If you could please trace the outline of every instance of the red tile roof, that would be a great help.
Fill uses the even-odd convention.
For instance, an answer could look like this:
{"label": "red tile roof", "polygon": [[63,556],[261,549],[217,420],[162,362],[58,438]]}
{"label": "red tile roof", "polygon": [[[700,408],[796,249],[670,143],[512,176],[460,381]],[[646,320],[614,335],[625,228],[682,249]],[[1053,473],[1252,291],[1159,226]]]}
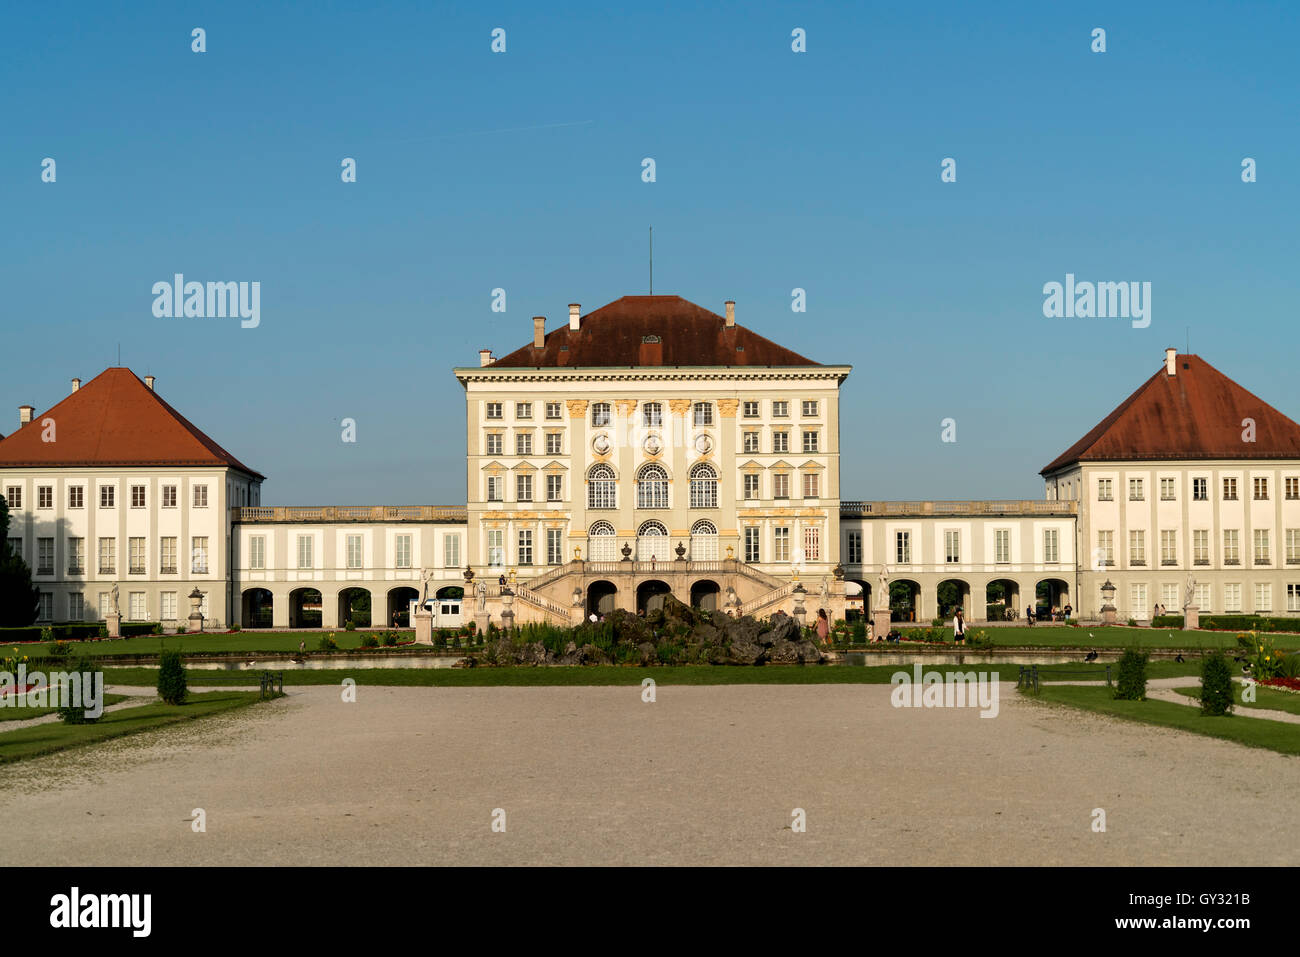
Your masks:
{"label": "red tile roof", "polygon": [[[260,479],[265,477],[247,467],[177,412],[127,368],[111,367],[0,442],[0,468],[39,467],[139,467],[228,466]],[[43,442],[43,419],[55,420],[55,442]]]}
{"label": "red tile roof", "polygon": [[581,317],[579,331],[571,331],[567,323],[545,335],[545,346],[536,349],[531,343],[491,363],[487,368],[682,366],[817,366],[814,362],[739,325],[727,329],[723,317],[677,296],[625,296]]}
{"label": "red tile roof", "polygon": [[[1261,459],[1300,458],[1300,425],[1264,402],[1194,354],[1175,356],[1176,375],[1168,375],[1164,366],[1094,428],[1040,472],[1046,474],[1079,462],[1179,459]],[[1243,419],[1255,420],[1255,442],[1243,442]]]}

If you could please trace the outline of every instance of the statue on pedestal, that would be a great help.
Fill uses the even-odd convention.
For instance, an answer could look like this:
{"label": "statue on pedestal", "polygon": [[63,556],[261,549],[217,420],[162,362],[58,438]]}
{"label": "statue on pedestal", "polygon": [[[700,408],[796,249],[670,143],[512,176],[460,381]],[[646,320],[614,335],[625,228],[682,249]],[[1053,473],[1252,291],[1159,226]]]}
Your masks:
{"label": "statue on pedestal", "polygon": [[1185,593],[1184,610],[1192,605],[1194,600],[1196,581],[1189,573],[1187,580]]}
{"label": "statue on pedestal", "polygon": [[479,614],[485,612],[488,593],[487,585],[481,579],[475,586],[476,610]]}
{"label": "statue on pedestal", "polygon": [[117,583],[114,583],[110,593],[110,613],[114,615],[120,615],[119,598],[119,587]]}

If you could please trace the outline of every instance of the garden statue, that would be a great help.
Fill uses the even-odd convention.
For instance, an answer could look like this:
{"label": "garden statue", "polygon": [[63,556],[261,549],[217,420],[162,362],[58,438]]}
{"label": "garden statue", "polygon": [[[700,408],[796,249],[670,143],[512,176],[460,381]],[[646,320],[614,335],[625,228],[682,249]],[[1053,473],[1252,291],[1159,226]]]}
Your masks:
{"label": "garden statue", "polygon": [[1185,595],[1184,610],[1193,604],[1196,584],[1195,578],[1189,575],[1187,581]]}
{"label": "garden statue", "polygon": [[120,615],[119,598],[119,587],[117,583],[114,583],[110,593],[111,601],[110,610],[112,615]]}
{"label": "garden statue", "polygon": [[480,580],[475,586],[476,606],[477,613],[483,613],[486,609],[488,590],[484,582]]}

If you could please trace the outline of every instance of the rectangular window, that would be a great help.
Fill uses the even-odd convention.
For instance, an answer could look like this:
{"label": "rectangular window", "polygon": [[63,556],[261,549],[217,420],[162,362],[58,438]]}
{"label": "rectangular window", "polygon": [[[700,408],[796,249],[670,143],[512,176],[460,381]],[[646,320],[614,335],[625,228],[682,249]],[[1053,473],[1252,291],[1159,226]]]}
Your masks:
{"label": "rectangular window", "polygon": [[131,485],[131,508],[144,508],[146,504],[146,487],[143,485]]}
{"label": "rectangular window", "polygon": [[146,597],[144,592],[131,592],[129,595],[129,612],[128,616],[131,620],[138,621],[145,620],[147,616],[145,599]]}
{"label": "rectangular window", "polygon": [[1010,529],[997,529],[994,533],[994,553],[995,563],[1004,564],[1010,563],[1011,559],[1010,554]]}
{"label": "rectangular window", "polygon": [[22,538],[11,536],[8,539],[9,549],[11,554],[17,557],[23,557]]}
{"label": "rectangular window", "polygon": [[1177,565],[1177,551],[1176,530],[1162,529],[1160,533],[1161,553],[1161,566]]}
{"label": "rectangular window", "polygon": [[100,486],[100,508],[113,508],[115,501],[115,487],[110,485]]}
{"label": "rectangular window", "polygon": [[819,474],[810,472],[803,475],[803,498],[815,498],[819,497]]}
{"label": "rectangular window", "polygon": [[789,416],[789,405],[788,401],[782,400],[778,400],[772,402],[772,417],[784,418]]}
{"label": "rectangular window", "polygon": [[563,434],[558,432],[554,432],[546,434],[546,455],[557,455],[562,454],[562,448]]}
{"label": "rectangular window", "polygon": [[84,486],[70,486],[68,489],[68,507],[77,509],[84,508]]}
{"label": "rectangular window", "polygon": [[1130,530],[1129,537],[1129,565],[1141,566],[1146,564],[1145,557],[1145,531],[1140,529]]}
{"label": "rectangular window", "polygon": [[896,562],[900,564],[911,564],[911,552],[910,531],[898,531],[896,534]]}
{"label": "rectangular window", "polygon": [[662,406],[659,402],[648,402],[643,405],[642,412],[642,421],[644,427],[659,427],[663,425]]}
{"label": "rectangular window", "polygon": [[1172,501],[1176,500],[1176,480],[1173,478],[1162,478],[1160,480],[1160,497],[1162,501]]}
{"label": "rectangular window", "polygon": [[491,502],[499,502],[503,501],[503,476],[488,476],[486,479],[486,501]]}
{"label": "rectangular window", "polygon": [[801,409],[803,417],[812,417],[818,415],[818,402],[815,400],[803,400]]}
{"label": "rectangular window", "polygon": [[208,504],[208,489],[207,485],[206,484],[193,486],[193,507],[198,508],[205,508]]}
{"label": "rectangular window", "polygon": [[504,531],[500,529],[487,529],[487,541],[488,561],[490,566],[495,568],[504,566],[505,562],[504,545]]}
{"label": "rectangular window", "polygon": [[759,433],[756,431],[747,431],[743,433],[743,451],[747,453],[759,453]]}
{"label": "rectangular window", "polygon": [[1059,562],[1059,530],[1055,529],[1043,529],[1043,559],[1045,563],[1055,563]]}
{"label": "rectangular window", "polygon": [[1238,499],[1237,490],[1237,479],[1233,477],[1223,479],[1223,500],[1234,501]]}
{"label": "rectangular window", "polygon": [[498,420],[503,418],[503,404],[500,402],[487,402],[485,405],[485,418],[491,420]]}
{"label": "rectangular window", "polygon": [[173,485],[164,485],[161,490],[162,492],[162,508],[171,508],[176,507],[177,501],[177,486]]}
{"label": "rectangular window", "polygon": [[694,425],[698,427],[705,427],[713,425],[713,407],[711,403],[698,402],[694,404],[693,408],[694,412]]}
{"label": "rectangular window", "polygon": [[49,621],[53,619],[53,592],[39,592],[37,616],[38,620]]}
{"label": "rectangular window", "polygon": [[411,568],[411,556],[412,536],[408,534],[399,534],[394,537],[394,568]]}
{"label": "rectangular window", "polygon": [[37,542],[37,574],[54,575],[54,539],[50,537],[38,537]]}
{"label": "rectangular window", "polygon": [[1254,588],[1255,595],[1254,606],[1254,610],[1256,614],[1266,614],[1272,612],[1272,604],[1271,600],[1272,594],[1270,583],[1256,582]]}
{"label": "rectangular window", "polygon": [[560,402],[556,401],[551,401],[546,403],[545,408],[545,415],[547,420],[559,420],[562,416],[562,407]]}
{"label": "rectangular window", "polygon": [[1271,564],[1270,537],[1268,529],[1255,529],[1253,533],[1254,555],[1254,564],[1259,565]]}
{"label": "rectangular window", "polygon": [[6,487],[6,502],[10,509],[18,509],[22,508],[22,487],[11,485]]}
{"label": "rectangular window", "polygon": [[1129,478],[1129,501],[1144,501],[1143,479],[1139,478]]}
{"label": "rectangular window", "polygon": [[607,403],[593,403],[591,407],[591,423],[593,427],[609,426],[611,419],[611,406]]}
{"label": "rectangular window", "polygon": [[563,476],[558,474],[551,474],[546,476],[546,500],[549,502],[561,502],[563,497],[562,488]]}
{"label": "rectangular window", "polygon": [[71,592],[68,596],[68,621],[82,621],[85,617],[85,608],[84,593],[80,592]]}
{"label": "rectangular window", "polygon": [[314,540],[312,536],[308,535],[299,535],[297,539],[297,567],[300,569],[309,569],[313,568],[314,557],[313,556]]}
{"label": "rectangular window", "polygon": [[249,540],[249,569],[265,569],[265,545],[266,541],[265,536],[252,536]]}
{"label": "rectangular window", "polygon": [[772,451],[775,453],[788,453],[789,449],[789,431],[773,431],[773,447]]}
{"label": "rectangular window", "polygon": [[742,481],[743,485],[743,497],[746,501],[759,499],[759,475],[755,473],[748,473],[743,475]]}
{"label": "rectangular window", "polygon": [[444,567],[451,568],[455,568],[459,566],[460,560],[460,536],[455,534],[449,534],[444,536]]}
{"label": "rectangular window", "polygon": [[1193,599],[1198,607],[1202,612],[1210,612],[1212,602],[1211,595],[1212,590],[1209,583],[1196,583],[1194,587]]}
{"label": "rectangular window", "polygon": [[346,538],[346,567],[353,569],[363,568],[363,540],[360,534],[348,534]]}
{"label": "rectangular window", "polygon": [[757,418],[760,414],[760,405],[758,401],[747,400],[743,404],[743,416],[746,418]]}
{"label": "rectangular window", "polygon": [[145,537],[129,537],[128,544],[129,574],[146,574],[145,548]]}
{"label": "rectangular window", "polygon": [[101,537],[98,541],[98,574],[115,574],[116,539],[111,537]]}
{"label": "rectangular window", "polygon": [[789,499],[789,479],[790,477],[788,473],[773,473],[773,495],[774,499]]}
{"label": "rectangular window", "polygon": [[178,571],[177,558],[177,538],[173,536],[165,536],[160,539],[160,574],[174,574]]}
{"label": "rectangular window", "polygon": [[1241,610],[1241,585],[1237,583],[1224,584],[1224,611],[1228,613],[1239,613]]}
{"label": "rectangular window", "polygon": [[1300,612],[1300,584],[1292,583],[1288,583],[1286,587],[1287,591],[1287,612]]}
{"label": "rectangular window", "polygon": [[1108,478],[1100,478],[1098,481],[1098,501],[1113,501],[1113,480]]}
{"label": "rectangular window", "polygon": [[1253,480],[1253,500],[1268,500],[1268,479],[1265,477],[1255,477]]}
{"label": "rectangular window", "polygon": [[208,536],[194,536],[192,540],[192,561],[191,573],[204,574],[208,573]]}
{"label": "rectangular window", "polygon": [[946,529],[944,533],[945,547],[945,562],[949,564],[955,564],[960,563],[960,530],[956,529]]}
{"label": "rectangular window", "polygon": [[1300,477],[1287,477],[1285,480],[1285,498],[1288,500],[1296,500],[1300,499]]}
{"label": "rectangular window", "polygon": [[532,433],[516,433],[516,455],[532,455]]}
{"label": "rectangular window", "polygon": [[1198,477],[1192,479],[1193,487],[1193,501],[1208,501],[1208,480],[1203,477]]}
{"label": "rectangular window", "polygon": [[846,545],[847,560],[849,564],[861,564],[863,559],[862,544],[862,533],[859,531],[850,531],[847,534]]}
{"label": "rectangular window", "polygon": [[564,563],[563,548],[563,529],[546,529],[547,565],[558,565]]}
{"label": "rectangular window", "polygon": [[820,528],[816,526],[804,526],[803,531],[803,536],[804,558],[808,561],[820,561]]}
{"label": "rectangular window", "polygon": [[37,507],[40,509],[49,509],[53,507],[53,486],[37,486]]}
{"label": "rectangular window", "polygon": [[803,452],[808,453],[816,453],[819,449],[819,433],[816,431],[803,431],[802,436]]}
{"label": "rectangular window", "polygon": [[1291,528],[1285,530],[1285,560],[1287,565],[1300,564],[1300,529]]}
{"label": "rectangular window", "polygon": [[758,563],[760,560],[760,550],[759,546],[760,536],[760,528],[753,526],[748,526],[744,528],[744,559],[746,563]]}
{"label": "rectangular window", "polygon": [[177,593],[173,591],[161,592],[160,615],[161,620],[175,620],[177,612]]}
{"label": "rectangular window", "polygon": [[1235,529],[1224,529],[1223,560],[1225,565],[1235,565],[1240,564],[1239,549],[1239,530]]}
{"label": "rectangular window", "polygon": [[516,402],[516,419],[532,419],[532,402]]}
{"label": "rectangular window", "polygon": [[1161,585],[1161,603],[1167,612],[1176,612],[1180,607],[1182,597],[1180,593],[1180,586],[1176,583],[1165,583]]}
{"label": "rectangular window", "polygon": [[1193,562],[1197,565],[1209,565],[1209,534],[1208,530],[1202,529],[1193,530]]}
{"label": "rectangular window", "polygon": [[1112,566],[1114,563],[1114,546],[1113,539],[1114,535],[1113,530],[1100,530],[1098,533],[1098,541],[1097,558],[1099,566]]}
{"label": "rectangular window", "polygon": [[69,537],[68,541],[68,573],[75,575],[84,574],[85,554],[85,539],[81,537]]}
{"label": "rectangular window", "polygon": [[533,476],[525,474],[516,476],[516,502],[531,502],[533,497]]}
{"label": "rectangular window", "polygon": [[1130,589],[1130,606],[1129,617],[1137,619],[1147,619],[1149,614],[1147,584],[1131,584]]}
{"label": "rectangular window", "polygon": [[503,438],[501,434],[497,433],[489,433],[485,435],[485,454],[490,455],[501,455],[503,447]]}
{"label": "rectangular window", "polygon": [[774,561],[782,563],[790,561],[790,529],[787,527],[776,527],[774,530]]}
{"label": "rectangular window", "polygon": [[521,566],[529,566],[533,564],[533,534],[531,529],[522,529],[518,531],[518,564]]}

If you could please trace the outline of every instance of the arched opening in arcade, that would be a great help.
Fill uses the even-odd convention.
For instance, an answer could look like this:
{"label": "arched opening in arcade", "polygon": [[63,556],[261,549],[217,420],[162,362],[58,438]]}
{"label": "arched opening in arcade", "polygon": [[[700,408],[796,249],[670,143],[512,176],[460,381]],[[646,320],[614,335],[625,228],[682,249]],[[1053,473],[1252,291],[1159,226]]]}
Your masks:
{"label": "arched opening in arcade", "polygon": [[638,611],[648,614],[663,608],[666,597],[671,594],[671,587],[666,583],[659,580],[647,580],[638,585],[636,595],[637,607]]}
{"label": "arched opening in arcade", "polygon": [[338,596],[338,619],[339,627],[345,627],[350,620],[355,627],[371,627],[371,593],[364,588],[352,587],[341,590]]}
{"label": "arched opening in arcade", "polygon": [[869,619],[871,611],[871,587],[868,582],[858,579],[847,579],[845,585],[845,594],[846,600],[845,613],[846,621],[853,622],[860,620]]}
{"label": "arched opening in arcade", "polygon": [[1017,620],[1022,616],[1019,584],[1013,580],[1005,579],[997,579],[989,582],[986,588],[986,619],[990,621],[1010,621]]}
{"label": "arched opening in arcade", "polygon": [[300,588],[291,592],[289,598],[289,628],[320,628],[322,624],[322,596],[319,590],[312,588]]}
{"label": "arched opening in arcade", "polygon": [[692,584],[690,591],[690,603],[692,607],[703,611],[712,612],[717,611],[721,606],[721,592],[720,585],[715,581],[704,579]]}
{"label": "arched opening in arcade", "polygon": [[418,601],[420,594],[416,588],[406,586],[390,589],[387,595],[387,612],[385,620],[389,627],[402,628],[411,627],[410,614],[410,606],[412,601]]}
{"label": "arched opening in arcade", "polygon": [[891,621],[906,622],[918,622],[920,590],[920,585],[915,581],[904,579],[889,582]]}
{"label": "arched opening in arcade", "polygon": [[969,584],[963,580],[957,579],[947,579],[936,585],[936,595],[938,616],[949,623],[954,616],[957,608],[961,608],[967,621],[971,619],[970,599],[971,595],[971,589]]}
{"label": "arched opening in arcade", "polygon": [[586,604],[587,615],[603,616],[612,613],[617,606],[617,597],[618,589],[612,582],[605,580],[598,580],[590,584],[587,589]]}
{"label": "arched opening in arcade", "polygon": [[241,626],[245,628],[268,628],[273,626],[273,595],[269,590],[262,588],[253,588],[244,591],[242,595]]}
{"label": "arched opening in arcade", "polygon": [[1071,604],[1069,582],[1056,578],[1049,578],[1037,582],[1035,598],[1036,610],[1036,617],[1040,620],[1051,620],[1055,621],[1064,619],[1064,606]]}
{"label": "arched opening in arcade", "polygon": [[436,591],[431,602],[434,619],[434,627],[442,628],[451,627],[458,627],[464,623],[466,614],[465,605],[465,590],[463,586],[444,586]]}

